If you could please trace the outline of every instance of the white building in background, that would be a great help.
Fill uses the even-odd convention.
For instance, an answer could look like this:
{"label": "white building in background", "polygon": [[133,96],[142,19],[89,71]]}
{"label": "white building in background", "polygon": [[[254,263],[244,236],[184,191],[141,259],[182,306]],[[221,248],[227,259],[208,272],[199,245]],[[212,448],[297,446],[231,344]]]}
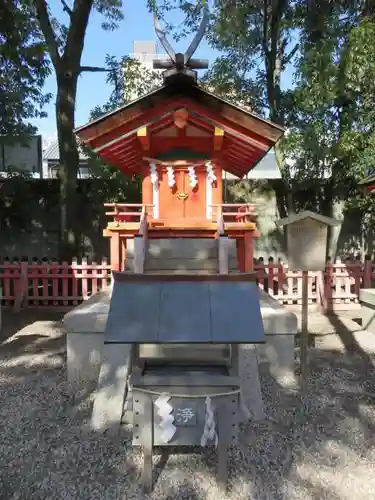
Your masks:
{"label": "white building in background", "polygon": [[42,135],[30,135],[22,141],[16,142],[16,141],[12,144],[6,144],[0,141],[0,177],[5,178],[13,171],[25,172],[34,178],[43,178],[42,157]]}
{"label": "white building in background", "polygon": [[[43,178],[58,178],[59,174],[60,164],[60,158],[58,141],[54,140],[47,149],[43,152]],[[88,165],[88,159],[87,155],[79,149],[79,161],[78,178],[89,178],[90,176]]]}
{"label": "white building in background", "polygon": [[[140,98],[145,89],[143,84],[143,80],[150,81],[150,73],[154,74],[155,85],[155,89],[163,84],[162,75],[162,70],[153,69],[153,60],[158,59],[169,59],[166,55],[161,53],[158,44],[154,41],[133,41],[133,52],[128,56],[140,62],[141,70],[137,81],[132,73],[132,89],[127,95],[126,99],[133,100]],[[123,74],[125,83],[126,82],[127,74],[126,67],[124,67]],[[145,74],[142,76],[143,70]]]}
{"label": "white building in background", "polygon": [[[154,41],[133,41],[133,53],[129,54],[130,57],[140,62],[145,68],[149,70],[153,70],[153,60],[157,59],[164,60],[168,59],[168,56],[160,51],[159,45]],[[162,70],[160,70],[154,70],[158,72]]]}

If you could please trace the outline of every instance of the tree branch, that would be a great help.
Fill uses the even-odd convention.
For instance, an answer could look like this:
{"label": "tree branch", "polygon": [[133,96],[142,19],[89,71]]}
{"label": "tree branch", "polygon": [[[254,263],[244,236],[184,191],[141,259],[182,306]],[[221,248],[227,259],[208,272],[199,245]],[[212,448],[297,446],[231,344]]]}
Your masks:
{"label": "tree branch", "polygon": [[45,0],[35,0],[35,4],[39,23],[47,44],[49,54],[51,58],[53,64],[56,69],[60,62],[61,58],[58,51],[58,46],[54,31],[53,30],[48,11],[47,4]]}
{"label": "tree branch", "polygon": [[285,65],[289,63],[296,53],[299,47],[299,43],[297,43],[294,47],[289,53],[289,54],[285,56],[283,63]]}
{"label": "tree branch", "polygon": [[63,6],[63,10],[71,17],[73,13],[71,8],[69,6],[65,0],[60,0]]}
{"label": "tree branch", "polygon": [[71,17],[70,26],[69,25],[67,40],[65,46],[63,58],[69,59],[73,58],[74,63],[78,66],[80,62],[83,50],[85,34],[87,27],[94,0],[74,0],[74,4]]}
{"label": "tree branch", "polygon": [[79,71],[79,73],[86,72],[108,72],[112,71],[112,69],[100,67],[92,66],[80,66]]}

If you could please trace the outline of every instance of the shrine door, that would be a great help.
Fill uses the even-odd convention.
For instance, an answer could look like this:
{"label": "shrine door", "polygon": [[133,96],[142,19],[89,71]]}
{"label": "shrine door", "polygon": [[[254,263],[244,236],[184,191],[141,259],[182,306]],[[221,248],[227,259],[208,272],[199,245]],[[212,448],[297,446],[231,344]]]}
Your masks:
{"label": "shrine door", "polygon": [[205,181],[206,177],[204,169],[195,168],[195,172],[198,183],[193,189],[190,185],[190,181],[187,168],[174,169],[175,184],[172,188],[168,186],[168,179],[167,170],[163,169],[159,178],[159,217],[162,219],[180,219],[187,218],[191,219],[206,218],[206,202]]}

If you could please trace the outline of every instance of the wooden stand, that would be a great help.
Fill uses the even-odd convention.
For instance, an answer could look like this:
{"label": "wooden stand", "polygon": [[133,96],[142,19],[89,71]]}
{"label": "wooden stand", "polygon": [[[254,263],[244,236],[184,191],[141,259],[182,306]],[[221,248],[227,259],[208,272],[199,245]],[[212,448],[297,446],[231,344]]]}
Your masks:
{"label": "wooden stand", "polygon": [[308,366],[308,346],[309,342],[308,323],[308,284],[309,282],[308,271],[302,271],[302,304],[301,327],[300,350],[301,389],[301,392],[303,395],[307,392],[308,384],[309,371]]}

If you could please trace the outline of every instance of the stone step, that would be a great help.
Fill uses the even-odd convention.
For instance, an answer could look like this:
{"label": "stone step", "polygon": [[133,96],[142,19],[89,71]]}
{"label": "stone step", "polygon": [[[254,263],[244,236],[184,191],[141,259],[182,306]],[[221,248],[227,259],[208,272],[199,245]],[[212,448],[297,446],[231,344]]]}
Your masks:
{"label": "stone step", "polygon": [[193,270],[189,269],[185,270],[173,269],[158,269],[156,270],[146,270],[144,274],[154,275],[158,274],[173,275],[177,274],[198,275],[205,275],[216,274],[216,271],[206,269],[202,270]]}
{"label": "stone step", "polygon": [[[148,256],[145,262],[145,270],[178,270],[182,271],[189,270],[203,270],[216,271],[218,268],[218,263],[217,259],[198,260],[190,259],[163,259],[151,258]],[[236,268],[235,262],[230,262],[230,268]]]}
{"label": "stone step", "polygon": [[[148,252],[150,256],[167,259],[171,258],[192,259],[202,260],[209,259],[216,259],[218,251],[217,240],[205,238],[177,238],[173,239],[155,239],[148,241]],[[127,247],[127,258],[130,259],[134,256],[134,240],[128,240]],[[232,258],[236,258],[236,246],[234,240],[229,240],[229,254]]]}
{"label": "stone step", "polygon": [[[217,241],[212,239],[190,239],[179,238],[175,239],[149,240],[145,260],[145,272],[152,271],[172,271],[176,272],[195,271],[202,271],[217,272],[218,268],[218,252]],[[125,270],[134,271],[134,263],[133,242],[129,241]],[[229,258],[229,269],[233,271],[238,270],[238,264],[235,249],[235,245],[232,245],[234,252]]]}

